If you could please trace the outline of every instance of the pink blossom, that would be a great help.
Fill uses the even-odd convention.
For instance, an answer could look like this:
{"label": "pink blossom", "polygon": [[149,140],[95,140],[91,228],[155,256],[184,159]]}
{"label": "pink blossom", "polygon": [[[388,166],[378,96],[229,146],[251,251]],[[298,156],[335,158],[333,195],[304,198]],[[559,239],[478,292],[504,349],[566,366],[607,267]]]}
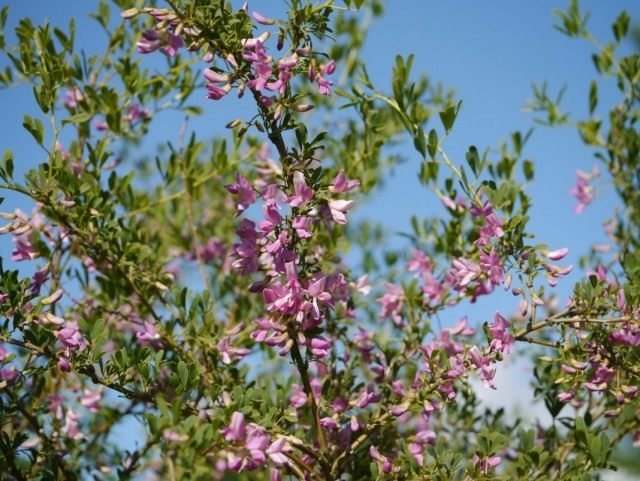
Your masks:
{"label": "pink blossom", "polygon": [[100,407],[99,403],[100,403],[103,394],[99,391],[92,391],[85,388],[84,393],[80,399],[81,405],[88,408],[92,412],[98,412]]}
{"label": "pink blossom", "polygon": [[82,350],[89,345],[81,332],[76,321],[67,321],[64,328],[57,332],[56,337],[63,345],[65,347],[71,350],[75,350],[77,349]]}
{"label": "pink blossom", "polygon": [[467,286],[481,274],[481,268],[473,262],[463,258],[453,259],[451,270],[447,276],[447,281],[451,284],[452,288],[458,291],[464,290]]}
{"label": "pink blossom", "polygon": [[503,282],[504,273],[500,257],[499,257],[494,248],[493,247],[489,253],[481,252],[480,255],[480,267],[487,276],[489,280],[493,285],[497,285]]}
{"label": "pink blossom", "polygon": [[356,188],[360,185],[360,180],[348,180],[343,170],[341,169],[329,187],[329,191],[333,193],[342,193],[347,192]]}
{"label": "pink blossom", "polygon": [[380,315],[381,318],[392,318],[393,322],[398,326],[402,326],[402,318],[401,314],[405,300],[404,290],[401,286],[394,284],[386,284],[385,289],[385,294],[376,300],[381,304],[382,308]]}
{"label": "pink blossom", "polygon": [[292,226],[295,230],[297,234],[300,238],[305,239],[312,237],[312,234],[310,230],[313,220],[311,217],[305,216],[296,216],[292,222]]}
{"label": "pink blossom", "polygon": [[354,204],[354,200],[330,200],[328,204],[330,211],[332,217],[335,222],[343,225],[347,223],[346,212],[352,208]]}
{"label": "pink blossom", "polygon": [[146,321],[141,325],[136,326],[136,338],[139,344],[144,347],[151,347],[155,349],[159,349],[162,346],[161,337],[157,329],[153,323]]}
{"label": "pink blossom", "polygon": [[484,225],[479,230],[480,237],[475,242],[477,245],[482,246],[487,244],[491,238],[499,238],[503,236],[504,232],[502,228],[502,222],[494,211],[490,202],[486,201],[481,208],[474,204],[470,209],[471,214],[475,217],[482,217],[484,221]]}
{"label": "pink blossom", "polygon": [[237,214],[240,214],[256,201],[256,195],[252,186],[245,177],[238,173],[236,176],[236,183],[225,185],[225,188],[231,193],[238,196],[238,200],[236,206]]}
{"label": "pink blossom", "polygon": [[141,107],[139,103],[134,103],[127,109],[127,113],[126,117],[129,122],[134,122],[140,120],[144,120],[150,116],[150,111],[147,109]]}
{"label": "pink blossom", "polygon": [[14,249],[11,254],[11,261],[17,262],[35,259],[38,255],[34,247],[31,242],[30,233],[25,234],[16,236],[13,237]]}
{"label": "pink blossom", "polygon": [[256,22],[263,25],[271,25],[275,24],[275,20],[274,20],[263,15],[258,12],[254,11],[253,11],[251,15]]}
{"label": "pink blossom", "polygon": [[556,250],[545,252],[545,256],[549,259],[555,261],[561,260],[563,258],[568,254],[569,250],[569,249],[565,247],[566,248],[561,248]]}
{"label": "pink blossom", "polygon": [[224,428],[221,432],[227,441],[242,441],[245,439],[247,431],[244,417],[243,413],[237,411],[232,414],[231,421],[228,427]]}
{"label": "pink blossom", "polygon": [[78,87],[74,87],[74,88],[65,92],[63,102],[64,106],[70,109],[74,109],[77,107],[78,103],[83,101],[85,97],[84,96],[82,91]]}
{"label": "pink blossom", "polygon": [[73,440],[77,441],[83,438],[84,436],[80,430],[79,425],[80,415],[76,413],[70,408],[68,408],[65,417],[65,421],[64,425],[61,430],[64,435]]}
{"label": "pink blossom", "polygon": [[373,403],[377,403],[381,398],[380,394],[376,393],[371,385],[368,385],[362,390],[355,403],[357,407],[362,409]]}
{"label": "pink blossom", "polygon": [[392,464],[390,460],[385,456],[381,455],[377,448],[372,445],[369,450],[369,452],[371,459],[377,462],[381,466],[382,472],[387,474],[392,471]]}
{"label": "pink blossom", "polygon": [[290,406],[297,409],[302,407],[306,405],[307,401],[307,396],[304,391],[302,387],[296,384],[292,384],[292,395],[290,399]]}
{"label": "pink blossom", "polygon": [[584,211],[587,205],[593,201],[595,189],[589,182],[594,177],[598,175],[598,171],[595,167],[592,174],[590,174],[581,170],[576,171],[577,175],[576,184],[569,192],[577,199],[578,203],[574,209],[575,213],[579,214]]}
{"label": "pink blossom", "polygon": [[488,474],[488,472],[496,468],[501,462],[501,456],[491,456],[484,458],[480,458],[476,453],[472,458],[473,464],[479,468],[484,474]]}
{"label": "pink blossom", "polygon": [[411,259],[407,263],[407,267],[410,272],[416,272],[422,276],[431,273],[433,268],[433,264],[430,258],[426,254],[421,251],[417,249],[413,249]]}
{"label": "pink blossom", "polygon": [[309,343],[309,348],[312,354],[320,358],[325,357],[330,354],[332,347],[332,342],[328,339],[323,336],[319,336],[317,337],[313,337]]}
{"label": "pink blossom", "polygon": [[515,341],[514,337],[507,332],[510,325],[509,321],[496,311],[493,323],[489,324],[489,330],[492,337],[490,345],[490,349],[495,352],[498,352],[504,354],[508,354],[512,345]]}
{"label": "pink blossom", "polygon": [[305,178],[303,173],[299,171],[295,171],[293,175],[294,194],[286,199],[286,202],[292,207],[300,207],[313,198],[314,191],[306,184]]}
{"label": "pink blossom", "polygon": [[250,349],[242,347],[231,347],[231,336],[225,336],[219,341],[217,345],[218,351],[222,359],[222,361],[225,365],[229,365],[233,363],[238,361],[251,352]]}
{"label": "pink blossom", "polygon": [[163,438],[168,441],[176,443],[181,442],[187,441],[189,438],[186,434],[182,434],[180,433],[167,428],[163,432]]}

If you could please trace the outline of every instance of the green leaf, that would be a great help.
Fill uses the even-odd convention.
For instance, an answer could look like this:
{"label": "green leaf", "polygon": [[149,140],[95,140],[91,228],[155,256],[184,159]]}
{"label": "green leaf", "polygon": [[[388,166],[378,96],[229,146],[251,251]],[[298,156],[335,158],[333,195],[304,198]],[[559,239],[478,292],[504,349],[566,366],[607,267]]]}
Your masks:
{"label": "green leaf", "polygon": [[25,129],[29,131],[39,145],[42,145],[44,138],[44,128],[43,124],[39,119],[30,117],[28,114],[23,117],[23,122],[22,124]]}
{"label": "green leaf", "polygon": [[422,127],[418,127],[416,134],[414,136],[414,146],[419,153],[425,158],[426,156],[426,145],[425,134]]}
{"label": "green leaf", "polygon": [[89,121],[93,116],[94,115],[90,112],[82,112],[75,114],[68,118],[62,121],[63,125],[70,124],[80,124]]}
{"label": "green leaf", "polygon": [[11,149],[5,149],[3,157],[3,165],[0,169],[0,176],[7,182],[12,181],[14,167],[13,160],[13,153]]}
{"label": "green leaf", "polygon": [[462,104],[462,101],[458,101],[457,105],[450,104],[445,110],[440,112],[439,115],[446,132],[448,134],[454,124]]}
{"label": "green leaf", "polygon": [[534,175],[534,163],[530,160],[525,160],[523,163],[523,172],[526,180],[529,181],[533,179]]}
{"label": "green leaf", "polygon": [[438,142],[438,137],[437,133],[435,129],[431,129],[429,133],[428,141],[428,145],[427,146],[429,154],[432,160],[435,160],[436,152],[437,154]]}
{"label": "green leaf", "polygon": [[627,12],[623,11],[617,18],[612,27],[615,39],[619,42],[623,38],[625,37],[628,31],[629,26],[630,22],[630,18]]}
{"label": "green leaf", "polygon": [[595,80],[592,80],[590,84],[589,93],[589,114],[592,116],[594,112],[598,102],[598,92],[597,84]]}

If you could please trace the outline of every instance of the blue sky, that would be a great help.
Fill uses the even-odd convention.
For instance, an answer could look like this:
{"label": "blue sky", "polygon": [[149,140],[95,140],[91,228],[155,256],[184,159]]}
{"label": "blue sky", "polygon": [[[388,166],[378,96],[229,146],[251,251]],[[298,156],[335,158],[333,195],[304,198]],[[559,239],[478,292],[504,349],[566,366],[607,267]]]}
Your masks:
{"label": "blue sky", "polygon": [[[395,54],[415,54],[414,73],[426,72],[432,80],[454,88],[463,106],[453,131],[443,146],[455,163],[461,163],[469,145],[476,145],[481,152],[488,148],[494,149],[515,130],[527,131],[533,124],[533,115],[522,110],[526,100],[531,97],[531,84],[548,80],[551,94],[566,85],[565,110],[579,117],[586,116],[589,81],[597,75],[590,57],[594,48],[586,42],[566,37],[554,29],[554,10],[567,8],[568,0],[538,0],[525,2],[509,0],[390,0],[384,16],[373,23],[363,54],[372,80],[382,90],[388,89]],[[572,250],[567,262],[575,264],[579,255],[586,252],[593,242],[604,240],[602,224],[616,202],[611,188],[601,190],[601,197],[580,216],[573,213],[574,201],[568,192],[575,180],[575,169],[590,170],[596,162],[591,151],[583,147],[577,132],[571,128],[551,129],[537,126],[523,155],[536,163],[536,179],[527,189],[534,199],[531,227],[541,241],[555,248],[566,246]],[[426,216],[441,208],[432,193],[422,188],[417,179],[420,158],[409,146],[404,153],[408,160],[393,172],[379,196],[360,209],[358,216],[373,216],[394,231],[409,231],[410,215]],[[78,23],[77,43],[90,51],[100,48],[103,37],[85,17],[98,2],[86,0],[45,1],[41,0],[9,0],[11,11],[7,31],[11,30],[19,17],[28,16],[37,24],[46,19],[59,26],[67,26],[69,16],[76,16]],[[16,153],[16,171],[23,172],[43,161],[44,153],[34,148],[30,135],[20,126],[23,113],[37,114],[29,87],[0,90],[2,137],[1,149],[10,148]],[[632,14],[639,9],[637,0],[581,1],[583,9],[590,11],[589,29],[603,44],[612,38],[610,25],[622,9]],[[210,125],[215,121],[220,127],[237,116],[231,103],[208,103],[202,98],[206,111],[203,121]],[[599,81],[601,109],[609,108],[616,100],[614,81]],[[251,2],[249,7],[269,16],[281,10],[280,2],[264,0]],[[22,199],[0,192],[7,200],[0,209],[6,210],[25,205]],[[0,249],[7,265],[12,243],[5,237],[0,240]],[[480,308],[487,314],[498,308],[493,300]],[[567,296],[571,282],[566,281],[559,292]],[[516,306],[511,306],[501,306],[507,313]]]}

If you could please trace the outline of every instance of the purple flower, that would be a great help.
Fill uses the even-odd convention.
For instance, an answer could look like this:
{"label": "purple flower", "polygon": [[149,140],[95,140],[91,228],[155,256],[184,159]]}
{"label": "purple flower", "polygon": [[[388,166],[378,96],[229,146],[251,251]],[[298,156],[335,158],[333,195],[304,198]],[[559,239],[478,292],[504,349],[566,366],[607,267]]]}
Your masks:
{"label": "purple flower", "polygon": [[381,304],[382,308],[380,315],[381,318],[387,318],[391,317],[395,325],[400,327],[402,324],[402,318],[401,314],[405,299],[404,291],[401,286],[393,284],[386,284],[385,289],[385,294],[376,300]]}
{"label": "purple flower", "polygon": [[489,324],[489,328],[492,338],[490,345],[490,349],[494,352],[500,352],[498,353],[508,354],[511,346],[515,341],[514,337],[507,332],[510,325],[509,321],[496,311],[493,323]]}
{"label": "purple flower", "polygon": [[309,343],[309,348],[312,354],[320,358],[325,357],[330,354],[332,347],[332,342],[324,337],[322,336],[318,336],[311,339]]}
{"label": "purple flower", "polygon": [[333,193],[342,193],[347,192],[356,188],[360,185],[360,180],[348,180],[343,170],[341,169],[329,187],[329,191]]}
{"label": "purple flower", "polygon": [[310,230],[313,220],[311,217],[305,216],[296,216],[292,222],[292,226],[295,230],[297,234],[300,238],[305,239],[312,237],[312,234]]}
{"label": "purple flower", "polygon": [[301,385],[293,384],[292,387],[292,394],[290,400],[290,406],[297,409],[302,407],[306,405],[308,399]]}
{"label": "purple flower", "polygon": [[235,442],[239,442],[244,440],[246,436],[246,426],[244,417],[243,413],[237,411],[232,414],[231,421],[228,427],[223,429],[221,432],[227,441]]}
{"label": "purple flower", "polygon": [[593,201],[595,188],[588,182],[600,174],[595,166],[591,174],[590,174],[581,170],[576,170],[577,177],[575,186],[569,192],[577,199],[578,203],[574,209],[575,213],[579,214],[584,211],[587,205]]}
{"label": "purple flower", "polygon": [[99,391],[93,391],[85,389],[83,395],[80,399],[81,405],[88,408],[92,412],[99,412],[99,404],[103,394]]}
{"label": "purple flower", "polygon": [[220,340],[217,346],[220,355],[224,364],[228,365],[238,361],[251,352],[250,349],[241,347],[231,347],[231,336],[226,336]]}
{"label": "purple flower", "polygon": [[82,350],[89,345],[81,332],[76,321],[67,321],[64,328],[57,332],[56,337],[62,344],[66,348],[70,350]]}
{"label": "purple flower", "polygon": [[136,328],[136,338],[139,344],[143,347],[151,347],[155,349],[159,349],[162,346],[161,337],[154,324],[145,320],[141,327],[139,324]]}
{"label": "purple flower", "polygon": [[493,247],[489,253],[481,252],[480,255],[480,267],[487,276],[490,282],[495,286],[503,282],[504,277],[504,273],[500,258]]}
{"label": "purple flower", "polygon": [[464,290],[467,286],[481,274],[481,268],[473,262],[463,258],[453,259],[451,270],[447,276],[447,279],[452,288],[458,291]]}
{"label": "purple flower", "polygon": [[292,207],[300,207],[313,198],[314,191],[306,184],[305,178],[303,173],[299,171],[295,171],[293,175],[294,194],[286,199],[286,202]]}
{"label": "purple flower", "polygon": [[252,186],[245,177],[238,173],[236,176],[236,183],[225,185],[225,188],[231,193],[238,196],[238,200],[236,206],[237,214],[240,214],[256,201],[256,195]]}
{"label": "purple flower", "polygon": [[15,236],[14,235],[13,240],[15,247],[11,254],[11,261],[18,262],[26,260],[32,260],[37,257],[37,253],[34,246],[32,245],[29,233],[21,235]]}
{"label": "purple flower", "polygon": [[83,438],[84,436],[80,430],[79,425],[80,415],[76,413],[70,408],[66,411],[64,427],[63,425],[62,429],[62,433],[71,439],[77,441]]}
{"label": "purple flower", "polygon": [[377,448],[372,445],[369,450],[369,453],[372,460],[376,461],[381,468],[383,473],[387,474],[391,472],[392,468],[392,464],[390,460],[385,456],[381,455]]}

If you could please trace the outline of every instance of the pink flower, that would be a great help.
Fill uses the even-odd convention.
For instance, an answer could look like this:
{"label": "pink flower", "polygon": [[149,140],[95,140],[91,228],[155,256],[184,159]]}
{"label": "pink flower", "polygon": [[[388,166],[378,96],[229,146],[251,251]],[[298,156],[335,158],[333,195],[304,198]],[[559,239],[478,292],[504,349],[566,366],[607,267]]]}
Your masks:
{"label": "pink flower", "polygon": [[312,354],[320,358],[325,357],[330,354],[332,347],[332,342],[324,337],[322,336],[318,336],[311,339],[309,343],[309,348]]}
{"label": "pink flower", "polygon": [[405,299],[404,291],[401,286],[393,284],[386,284],[385,289],[385,294],[376,300],[381,304],[382,308],[380,315],[381,318],[387,318],[391,317],[394,323],[398,326],[402,326],[402,318],[401,314]]}
{"label": "pink flower", "polygon": [[360,180],[348,180],[343,170],[341,169],[329,187],[329,191],[333,193],[342,193],[347,192],[356,188],[360,185]]}
{"label": "pink flower", "polygon": [[577,175],[576,184],[569,192],[577,199],[578,203],[574,209],[575,213],[580,214],[585,209],[587,205],[593,201],[595,188],[588,182],[599,174],[597,168],[594,167],[592,174],[579,170],[576,171]]}
{"label": "pink flower", "polygon": [[62,433],[71,439],[77,441],[83,438],[84,436],[80,430],[79,425],[80,415],[76,413],[70,408],[68,408],[66,413],[64,426],[62,428]]}
{"label": "pink flower", "polygon": [[545,256],[549,259],[555,261],[561,260],[563,258],[568,254],[569,250],[569,249],[565,247],[566,248],[562,248],[552,251],[545,252]]}
{"label": "pink flower", "polygon": [[305,239],[312,237],[312,234],[310,230],[313,221],[311,217],[305,216],[296,216],[292,222],[292,226],[295,230],[297,234],[300,238]]}
{"label": "pink flower", "polygon": [[458,291],[464,290],[467,286],[481,274],[481,268],[473,262],[463,258],[453,259],[451,270],[447,276],[447,281],[451,284],[452,288]]}
{"label": "pink flower", "polygon": [[489,253],[481,252],[480,257],[480,266],[492,284],[495,285],[502,283],[504,276],[504,272],[502,267],[501,260],[493,247]]}
{"label": "pink flower", "polygon": [[416,272],[422,276],[431,273],[433,266],[431,259],[426,254],[419,250],[413,248],[411,259],[407,263],[407,267],[410,272]]}
{"label": "pink flower", "polygon": [[352,208],[354,204],[354,200],[330,200],[328,204],[330,211],[332,217],[335,222],[343,225],[347,223],[346,212]]}
{"label": "pink flower", "polygon": [[34,247],[31,242],[30,233],[19,235],[12,238],[14,245],[14,249],[11,254],[11,261],[17,262],[35,259],[38,255]]}
{"label": "pink flower", "polygon": [[275,24],[275,20],[274,20],[263,15],[258,12],[254,11],[253,11],[251,15],[256,22],[263,25],[271,25]]}
{"label": "pink flower", "polygon": [[87,407],[90,411],[95,413],[99,411],[99,404],[103,394],[99,391],[93,391],[85,389],[83,395],[80,399],[80,403],[85,407]]}
{"label": "pink flower", "polygon": [[244,417],[243,413],[237,411],[232,414],[231,421],[228,427],[223,429],[221,432],[227,441],[236,442],[242,441],[245,439],[247,431]]}
{"label": "pink flower", "polygon": [[161,337],[154,324],[145,320],[141,327],[140,325],[136,326],[136,338],[139,344],[144,347],[151,347],[155,349],[162,347]]}
{"label": "pink flower", "polygon": [[479,230],[480,237],[474,242],[480,246],[486,245],[493,237],[499,238],[503,236],[504,232],[502,228],[502,222],[494,211],[491,202],[487,201],[480,207],[473,205],[470,209],[471,214],[475,217],[482,217],[484,221],[484,225]]}
{"label": "pink flower", "polygon": [[392,470],[392,464],[390,460],[385,456],[381,455],[377,448],[372,445],[369,450],[369,453],[372,460],[376,461],[381,468],[384,474],[389,474]]}
{"label": "pink flower", "polygon": [[220,355],[224,364],[229,365],[241,359],[245,356],[251,352],[250,349],[242,347],[231,347],[231,336],[226,336],[220,340],[217,346]]}
{"label": "pink flower", "polygon": [[89,345],[81,332],[76,321],[67,321],[64,328],[57,332],[56,337],[63,345],[66,348],[73,350],[77,349],[82,350]]}
{"label": "pink flower", "polygon": [[84,96],[82,92],[78,87],[74,87],[74,88],[66,92],[65,91],[63,102],[64,106],[70,109],[73,109],[77,107],[78,103],[84,101]]}
{"label": "pink flower", "polygon": [[178,442],[183,442],[189,439],[187,435],[186,434],[182,434],[167,428],[163,432],[163,438],[168,441],[177,443]]}
{"label": "pink flower", "polygon": [[290,406],[297,409],[302,407],[306,405],[307,401],[307,396],[304,391],[302,387],[296,384],[292,384],[292,395],[290,399]]}
{"label": "pink flower", "polygon": [[238,200],[236,204],[237,216],[241,213],[256,201],[256,195],[253,187],[245,177],[238,173],[236,176],[236,183],[225,185],[226,190],[233,194],[238,196]]}
{"label": "pink flower", "polygon": [[504,354],[508,354],[511,346],[515,341],[514,337],[507,332],[510,325],[509,321],[496,311],[493,323],[489,324],[489,328],[492,338],[490,345],[490,349],[495,352],[499,352]]}
{"label": "pink flower", "polygon": [[477,454],[473,454],[472,461],[474,465],[478,467],[484,474],[488,474],[489,471],[495,469],[501,462],[501,456],[491,456],[481,459]]}
{"label": "pink flower", "polygon": [[300,207],[313,198],[314,191],[306,184],[305,178],[303,173],[299,171],[295,171],[293,175],[294,194],[286,199],[286,202],[292,207]]}

